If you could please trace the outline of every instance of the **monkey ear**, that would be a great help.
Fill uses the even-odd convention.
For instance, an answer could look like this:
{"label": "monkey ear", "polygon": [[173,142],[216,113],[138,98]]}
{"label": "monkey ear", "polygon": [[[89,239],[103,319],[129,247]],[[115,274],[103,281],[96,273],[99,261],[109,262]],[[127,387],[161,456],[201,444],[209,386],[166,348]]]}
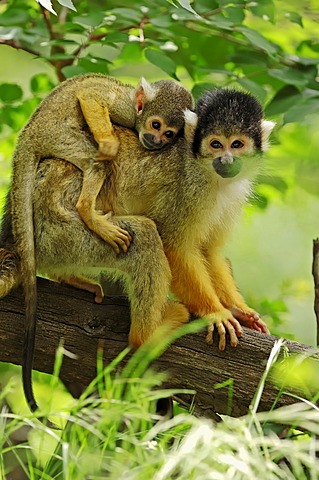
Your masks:
{"label": "monkey ear", "polygon": [[184,127],[185,137],[187,141],[192,143],[193,142],[194,134],[197,124],[198,120],[197,114],[194,112],[188,109],[184,110],[185,125]]}
{"label": "monkey ear", "polygon": [[136,111],[138,115],[142,113],[144,104],[148,102],[149,101],[153,100],[156,94],[156,89],[149,83],[148,83],[144,77],[142,77],[136,89],[135,94],[135,105]]}
{"label": "monkey ear", "polygon": [[262,149],[263,151],[267,149],[269,144],[268,140],[271,132],[275,126],[276,124],[276,122],[267,120],[262,120],[261,124],[262,140]]}

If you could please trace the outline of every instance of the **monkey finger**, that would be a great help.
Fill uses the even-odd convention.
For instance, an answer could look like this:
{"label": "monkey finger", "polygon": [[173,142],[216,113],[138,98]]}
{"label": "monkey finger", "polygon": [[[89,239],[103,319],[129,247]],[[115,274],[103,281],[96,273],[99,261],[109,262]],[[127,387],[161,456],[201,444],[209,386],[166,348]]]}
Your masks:
{"label": "monkey finger", "polygon": [[262,321],[259,314],[252,309],[246,310],[237,307],[233,307],[231,310],[234,316],[240,321],[242,325],[246,326],[246,327],[257,331],[261,333],[270,334],[266,324]]}
{"label": "monkey finger", "polygon": [[214,324],[213,323],[209,325],[207,329],[206,341],[208,345],[212,345],[213,343]]}
{"label": "monkey finger", "polygon": [[225,321],[217,324],[217,328],[219,336],[219,350],[223,351],[224,349],[225,351],[226,343],[226,329],[224,325],[224,322],[226,323],[228,321]]}
{"label": "monkey finger", "polygon": [[270,334],[270,332],[266,324],[260,318],[259,320],[252,323],[250,328],[251,328],[262,333],[266,334]]}
{"label": "monkey finger", "polygon": [[94,302],[98,304],[101,304],[103,301],[103,297],[98,296],[96,295],[94,299]]}
{"label": "monkey finger", "polygon": [[117,254],[121,253],[120,252],[120,249],[118,245],[115,240],[113,240],[109,239],[108,242],[112,248],[115,252]]}
{"label": "monkey finger", "polygon": [[240,324],[236,318],[232,317],[230,317],[229,320],[228,320],[233,327],[236,333],[237,337],[241,337],[243,334],[243,330]]}
{"label": "monkey finger", "polygon": [[132,240],[132,238],[128,232],[124,230],[120,230],[119,232],[118,230],[118,237],[116,241],[120,244],[121,247],[126,246],[127,248],[129,247]]}
{"label": "monkey finger", "polygon": [[236,347],[238,344],[238,336],[242,336],[242,332],[241,327],[239,331],[237,329],[236,321],[237,320],[229,318],[231,319],[224,321],[224,324],[229,335],[230,339],[230,344],[232,347]]}

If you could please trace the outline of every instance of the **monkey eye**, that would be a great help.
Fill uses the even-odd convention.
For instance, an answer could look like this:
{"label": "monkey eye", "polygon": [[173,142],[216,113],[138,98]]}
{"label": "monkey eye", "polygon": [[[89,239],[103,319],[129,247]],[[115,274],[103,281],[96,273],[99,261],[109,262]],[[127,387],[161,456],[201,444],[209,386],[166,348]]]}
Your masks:
{"label": "monkey eye", "polygon": [[239,140],[236,140],[232,143],[231,148],[236,148],[234,149],[241,148],[245,145]]}
{"label": "monkey eye", "polygon": [[165,138],[172,139],[174,136],[174,132],[170,130],[168,130],[163,134],[167,137]]}
{"label": "monkey eye", "polygon": [[161,123],[158,121],[153,121],[151,125],[152,125],[152,129],[153,128],[156,130],[160,130],[161,126]]}
{"label": "monkey eye", "polygon": [[213,140],[210,144],[213,149],[219,149],[223,147],[222,145],[219,141],[215,140]]}

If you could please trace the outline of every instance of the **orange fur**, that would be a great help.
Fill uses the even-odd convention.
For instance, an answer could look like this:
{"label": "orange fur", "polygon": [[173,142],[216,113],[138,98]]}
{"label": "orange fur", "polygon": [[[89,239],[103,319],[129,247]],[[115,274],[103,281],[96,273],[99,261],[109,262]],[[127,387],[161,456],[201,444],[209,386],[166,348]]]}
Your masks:
{"label": "orange fur", "polygon": [[[185,306],[180,303],[169,301],[164,305],[164,312],[161,318],[161,322],[157,325],[144,322],[132,320],[129,338],[129,343],[134,350],[135,350],[148,340],[157,332],[158,328],[162,328],[162,334],[166,334],[170,331],[188,322],[189,320],[189,313]],[[148,327],[142,331],[141,326],[144,324]]]}

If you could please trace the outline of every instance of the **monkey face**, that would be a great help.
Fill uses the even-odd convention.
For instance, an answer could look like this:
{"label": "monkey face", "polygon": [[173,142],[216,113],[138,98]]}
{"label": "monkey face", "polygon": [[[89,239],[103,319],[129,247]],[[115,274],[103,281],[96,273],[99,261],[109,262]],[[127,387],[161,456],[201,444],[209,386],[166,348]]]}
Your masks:
{"label": "monkey face", "polygon": [[227,137],[224,135],[219,135],[211,134],[204,139],[201,150],[201,154],[206,158],[213,158],[212,165],[216,173],[223,178],[229,178],[236,177],[242,170],[244,166],[244,157],[250,157],[255,152],[254,143],[252,139],[243,134],[233,135]]}
{"label": "monkey face", "polygon": [[163,148],[166,145],[172,143],[178,132],[178,128],[175,126],[166,125],[168,124],[159,116],[152,116],[147,119],[143,127],[140,127],[139,132],[139,139],[142,144],[146,149],[151,150],[155,150]]}

